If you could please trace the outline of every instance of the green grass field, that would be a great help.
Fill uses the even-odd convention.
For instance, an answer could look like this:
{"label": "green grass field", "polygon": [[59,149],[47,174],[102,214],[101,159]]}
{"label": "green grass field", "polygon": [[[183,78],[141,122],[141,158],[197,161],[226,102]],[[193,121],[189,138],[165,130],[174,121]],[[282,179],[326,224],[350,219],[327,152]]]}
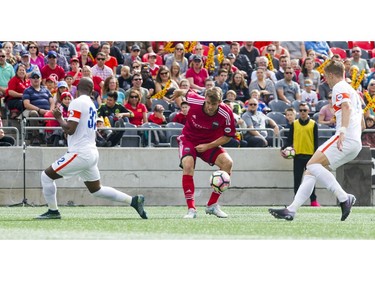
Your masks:
{"label": "green grass field", "polygon": [[46,207],[0,207],[0,239],[11,240],[17,239],[28,240],[66,240],[71,239],[78,240],[82,239],[93,240],[97,239],[106,240],[190,240],[194,239],[207,240],[276,240],[280,239],[303,240],[340,240],[344,239],[355,240],[370,240],[375,239],[374,207],[353,207],[352,212],[345,222],[340,221],[341,212],[339,207],[323,207],[319,208],[301,207],[294,221],[277,220],[268,213],[268,207],[244,207],[222,206],[223,210],[229,214],[229,219],[220,219],[212,215],[206,215],[203,207],[198,207],[198,219],[188,220],[182,218],[186,211],[186,207],[145,207],[150,219],[146,220],[140,219],[132,207],[61,207],[62,220],[35,221],[34,217],[46,211]]}

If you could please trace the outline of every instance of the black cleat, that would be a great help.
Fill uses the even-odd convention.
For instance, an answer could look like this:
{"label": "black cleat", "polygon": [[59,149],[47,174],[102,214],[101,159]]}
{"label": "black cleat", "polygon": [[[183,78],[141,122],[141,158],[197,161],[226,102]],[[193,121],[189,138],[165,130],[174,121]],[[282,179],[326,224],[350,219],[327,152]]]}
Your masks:
{"label": "black cleat", "polygon": [[270,209],[268,210],[270,214],[272,214],[275,218],[280,219],[284,219],[290,221],[292,221],[294,219],[295,213],[291,212],[286,208],[282,209]]}
{"label": "black cleat", "polygon": [[53,210],[47,209],[49,210],[45,213],[35,218],[36,219],[61,219],[61,216],[59,211],[57,210]]}
{"label": "black cleat", "polygon": [[341,221],[345,221],[345,220],[349,215],[351,211],[352,205],[354,205],[356,201],[356,197],[354,195],[350,194],[348,194],[348,199],[345,201],[340,203],[342,214]]}
{"label": "black cleat", "polygon": [[143,219],[148,219],[147,214],[144,210],[144,202],[145,200],[143,195],[139,195],[132,197],[132,200],[131,205],[138,213]]}

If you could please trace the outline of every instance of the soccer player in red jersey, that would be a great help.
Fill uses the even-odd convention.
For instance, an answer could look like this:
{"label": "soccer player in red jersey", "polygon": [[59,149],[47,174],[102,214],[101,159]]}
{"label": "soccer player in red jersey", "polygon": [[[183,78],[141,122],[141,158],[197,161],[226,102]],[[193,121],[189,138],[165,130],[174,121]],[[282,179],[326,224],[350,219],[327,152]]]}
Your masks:
{"label": "soccer player in red jersey", "polygon": [[[230,176],[233,163],[232,159],[222,146],[235,136],[235,123],[232,111],[229,106],[222,102],[222,92],[220,88],[215,87],[206,91],[205,97],[199,95],[192,90],[188,90],[178,89],[173,92],[172,100],[185,95],[185,97],[190,106],[186,122],[181,134],[178,138],[179,148],[180,167],[183,169],[182,184],[183,189],[188,208],[188,213],[183,217],[189,219],[196,218],[197,213],[195,205],[194,196],[195,186],[193,178],[197,156],[205,162],[212,166],[214,165],[218,166],[220,170],[225,170]],[[222,211],[217,203],[221,194],[213,190],[207,204],[206,209],[206,214],[213,214],[220,218],[226,218],[229,216]]]}

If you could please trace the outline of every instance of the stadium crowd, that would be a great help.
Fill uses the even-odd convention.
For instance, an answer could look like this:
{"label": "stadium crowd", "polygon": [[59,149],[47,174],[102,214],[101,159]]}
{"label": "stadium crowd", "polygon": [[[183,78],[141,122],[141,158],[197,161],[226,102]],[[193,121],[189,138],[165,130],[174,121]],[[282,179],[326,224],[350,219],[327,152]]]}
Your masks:
{"label": "stadium crowd", "polygon": [[[334,128],[333,108],[330,102],[331,91],[324,78],[323,67],[330,60],[341,60],[346,68],[346,79],[361,97],[369,130],[374,127],[374,109],[371,101],[375,94],[375,50],[374,41],[287,41],[203,42],[156,42],[102,41],[81,42],[59,41],[34,41],[12,42],[0,41],[0,82],[1,116],[3,120],[20,120],[21,116],[39,117],[46,120],[36,121],[30,125],[49,126],[57,125],[51,119],[51,110],[57,106],[66,112],[70,102],[75,98],[78,83],[82,77],[90,77],[94,83],[93,101],[97,107],[101,130],[109,129],[107,133],[98,134],[97,146],[120,146],[122,131],[109,131],[110,127],[125,127],[130,123],[139,128],[150,123],[163,127],[172,122],[182,123],[190,107],[182,98],[171,100],[174,89],[190,89],[204,96],[207,89],[218,86],[221,90],[224,102],[230,106],[235,114],[238,128],[255,128],[257,131],[242,131],[226,146],[243,147],[265,147],[273,145],[272,134],[278,135],[281,129],[289,127],[285,114],[292,107],[298,112],[300,102],[306,102],[309,107],[309,116],[319,124],[319,128]],[[39,131],[30,132],[28,138],[30,145],[66,146],[66,137],[58,130],[45,130],[42,135]],[[364,133],[364,143],[375,148],[372,133]],[[147,134],[139,131],[144,146],[147,141]],[[272,132],[261,130],[271,128]],[[169,138],[160,142],[170,142]]]}

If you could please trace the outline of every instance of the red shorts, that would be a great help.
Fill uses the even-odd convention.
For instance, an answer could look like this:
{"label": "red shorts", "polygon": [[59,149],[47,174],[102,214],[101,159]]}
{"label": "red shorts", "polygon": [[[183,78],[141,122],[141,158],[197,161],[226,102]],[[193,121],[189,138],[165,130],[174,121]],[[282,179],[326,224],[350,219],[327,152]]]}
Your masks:
{"label": "red shorts", "polygon": [[[207,150],[206,151],[202,153],[198,153],[195,148],[198,145],[186,140],[183,136],[178,137],[179,147],[179,155],[180,161],[186,156],[191,156],[194,158],[194,162],[196,162],[196,158],[198,157],[202,159],[202,160],[212,166],[214,165],[216,160],[219,155],[226,152],[224,148],[220,146]],[[181,161],[180,163],[180,167],[182,168]]]}

